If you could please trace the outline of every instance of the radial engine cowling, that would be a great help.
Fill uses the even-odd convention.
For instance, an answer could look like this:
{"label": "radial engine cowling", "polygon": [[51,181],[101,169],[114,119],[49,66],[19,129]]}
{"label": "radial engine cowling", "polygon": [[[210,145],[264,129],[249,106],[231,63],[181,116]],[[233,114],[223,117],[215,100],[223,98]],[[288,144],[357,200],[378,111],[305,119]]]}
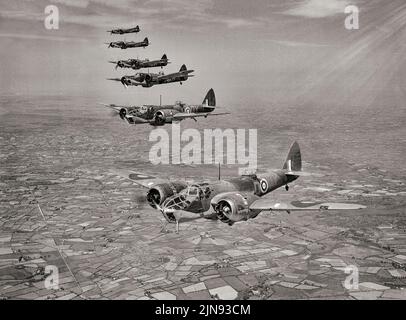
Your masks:
{"label": "radial engine cowling", "polygon": [[120,118],[124,120],[126,116],[128,113],[128,109],[126,108],[121,108],[119,112],[119,114]]}
{"label": "radial engine cowling", "polygon": [[156,204],[161,205],[167,198],[172,196],[175,194],[179,193],[179,192],[187,187],[187,183],[182,181],[173,181],[175,182],[171,182],[159,184],[156,185],[148,191],[147,196],[147,200],[150,205],[154,208],[156,208]]}
{"label": "radial engine cowling", "polygon": [[152,75],[147,73],[146,75],[145,73],[144,79],[142,81],[146,80],[144,81],[147,83],[149,83],[154,82],[152,81],[156,78]]}
{"label": "radial engine cowling", "polygon": [[160,110],[156,112],[154,116],[154,121],[156,125],[162,125],[166,123],[170,123],[172,120],[173,113],[168,110]]}
{"label": "radial engine cowling", "polygon": [[261,212],[249,209],[250,205],[255,201],[259,199],[257,195],[241,193],[231,192],[227,192],[216,195],[211,201],[211,205],[215,212],[219,220],[230,225],[236,222],[241,221],[245,221],[249,219],[254,218]]}

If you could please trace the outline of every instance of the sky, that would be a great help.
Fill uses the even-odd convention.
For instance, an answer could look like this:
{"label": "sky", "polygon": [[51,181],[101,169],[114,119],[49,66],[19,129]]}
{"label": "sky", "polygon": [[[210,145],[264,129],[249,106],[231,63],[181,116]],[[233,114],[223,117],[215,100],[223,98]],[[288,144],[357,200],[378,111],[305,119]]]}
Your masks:
{"label": "sky", "polygon": [[[101,102],[131,104],[158,103],[160,94],[166,104],[180,99],[192,103],[200,103],[209,87],[214,87],[219,104],[318,104],[368,107],[374,104],[404,105],[406,90],[406,2],[402,0],[204,0],[111,0],[0,0],[0,55],[1,61],[0,94],[45,95],[69,95],[93,97]],[[196,75],[182,85],[172,84],[148,88],[130,88],[126,90],[118,83],[110,82],[105,79],[133,73],[128,69],[115,71],[109,60],[132,58],[160,58],[165,52],[172,63],[164,69],[165,73],[176,72],[184,62]],[[143,40],[147,35],[151,44],[147,49],[108,49],[104,43],[116,40]],[[60,17],[59,30],[46,30],[44,26],[45,7],[51,4],[58,6]],[[349,15],[343,12],[347,5],[356,5],[360,11],[360,30],[346,30],[344,20]],[[140,25],[141,33],[122,36],[108,34],[107,30],[117,27],[129,27]]]}

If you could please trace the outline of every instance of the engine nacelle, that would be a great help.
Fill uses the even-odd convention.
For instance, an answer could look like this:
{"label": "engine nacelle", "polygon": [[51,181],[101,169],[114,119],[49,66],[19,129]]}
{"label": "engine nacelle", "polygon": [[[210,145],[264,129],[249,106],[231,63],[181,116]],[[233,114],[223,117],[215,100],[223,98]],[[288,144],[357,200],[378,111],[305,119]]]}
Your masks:
{"label": "engine nacelle", "polygon": [[179,192],[187,187],[187,183],[182,181],[173,181],[175,182],[171,182],[159,184],[156,185],[148,191],[147,196],[147,200],[150,205],[154,208],[156,208],[156,204],[161,205],[167,198],[172,196],[175,194],[179,193]]}
{"label": "engine nacelle", "polygon": [[129,112],[127,108],[121,108],[119,112],[119,115],[122,120],[124,120],[127,114],[129,114]]}
{"label": "engine nacelle", "polygon": [[154,121],[156,125],[163,125],[163,124],[171,122],[173,114],[171,111],[167,110],[160,110],[156,112],[154,116]]}
{"label": "engine nacelle", "polygon": [[259,197],[253,194],[231,192],[227,192],[216,195],[211,201],[211,205],[215,212],[219,220],[230,225],[236,222],[241,221],[245,221],[249,219],[254,218],[260,213],[260,210],[252,210],[248,207],[255,201],[259,199]]}
{"label": "engine nacelle", "polygon": [[152,82],[156,79],[156,76],[152,75],[147,73],[147,74],[144,75],[144,77],[143,81],[146,80],[144,81],[148,84]]}
{"label": "engine nacelle", "polygon": [[136,107],[131,106],[129,107],[124,107],[119,110],[119,115],[122,120],[125,120],[125,118],[128,114],[129,115],[137,116],[138,110],[138,108]]}

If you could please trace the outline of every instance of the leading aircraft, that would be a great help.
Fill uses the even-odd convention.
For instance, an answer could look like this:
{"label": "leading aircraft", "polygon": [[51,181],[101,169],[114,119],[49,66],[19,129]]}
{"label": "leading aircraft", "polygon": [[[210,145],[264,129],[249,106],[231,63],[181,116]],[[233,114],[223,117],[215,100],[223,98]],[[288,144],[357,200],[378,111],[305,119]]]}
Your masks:
{"label": "leading aircraft", "polygon": [[105,44],[108,44],[108,48],[122,48],[120,49],[134,48],[143,47],[144,48],[148,46],[150,44],[148,38],[146,37],[143,41],[139,42],[129,41],[131,42],[123,41],[119,41],[107,43]]}
{"label": "leading aircraft", "polygon": [[155,73],[146,73],[140,72],[135,74],[131,76],[124,76],[120,78],[110,78],[107,80],[120,81],[126,89],[129,86],[140,86],[149,88],[155,85],[165,84],[175,82],[179,82],[182,86],[182,82],[187,80],[190,77],[194,77],[190,74],[195,70],[188,70],[184,63],[178,72],[165,75],[163,72]]}
{"label": "leading aircraft", "polygon": [[111,34],[121,34],[119,35],[130,33],[137,33],[141,30],[140,29],[138,25],[136,27],[132,28],[128,28],[126,29],[120,28],[107,31],[108,32]]}
{"label": "leading aircraft", "polygon": [[161,126],[170,123],[184,120],[185,119],[192,119],[196,121],[196,117],[202,117],[223,115],[230,114],[226,112],[217,113],[213,112],[216,108],[216,100],[214,90],[210,89],[207,93],[202,103],[197,105],[191,105],[178,101],[171,105],[153,105],[131,106],[120,106],[112,104],[107,105],[103,104],[105,106],[114,110],[119,115],[121,119],[126,121],[129,124],[149,124],[155,126]]}
{"label": "leading aircraft", "polygon": [[117,67],[124,68],[130,68],[136,70],[143,68],[163,67],[170,63],[168,59],[166,54],[164,54],[161,59],[155,60],[150,61],[149,59],[133,59],[114,61],[108,61],[111,63],[116,64],[115,69],[119,68]]}
{"label": "leading aircraft", "polygon": [[115,173],[131,180],[135,183],[148,189],[146,200],[152,207],[162,213],[167,223],[176,223],[176,232],[179,232],[179,222],[183,220],[193,220],[203,218],[216,219],[231,226],[235,223],[255,218],[263,211],[284,211],[288,213],[292,211],[353,210],[367,208],[360,204],[320,202],[303,202],[299,201],[283,202],[273,200],[268,197],[262,198],[274,190],[283,186],[288,190],[288,185],[303,175],[301,155],[299,144],[295,141],[291,146],[282,168],[260,175],[253,174],[230,179],[211,182],[194,183],[183,180],[171,181],[131,171],[116,170]]}

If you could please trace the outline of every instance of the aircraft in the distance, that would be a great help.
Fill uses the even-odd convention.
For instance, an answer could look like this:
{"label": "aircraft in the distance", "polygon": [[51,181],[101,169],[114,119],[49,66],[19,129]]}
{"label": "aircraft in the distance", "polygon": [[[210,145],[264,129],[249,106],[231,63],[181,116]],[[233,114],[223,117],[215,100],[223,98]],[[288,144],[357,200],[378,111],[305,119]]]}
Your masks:
{"label": "aircraft in the distance", "polygon": [[108,48],[112,47],[113,48],[119,48],[124,49],[131,48],[146,47],[150,44],[148,38],[146,37],[143,41],[139,42],[129,41],[131,42],[123,41],[119,41],[107,43],[105,44],[108,44]]}
{"label": "aircraft in the distance", "polygon": [[111,63],[116,64],[115,69],[119,68],[117,67],[124,68],[131,68],[135,70],[137,70],[143,68],[163,67],[170,63],[168,59],[166,54],[164,54],[161,59],[157,60],[153,60],[151,61],[148,59],[140,60],[142,59],[133,59],[114,61],[108,61]]}
{"label": "aircraft in the distance", "polygon": [[130,124],[149,124],[155,126],[159,126],[174,122],[181,121],[188,118],[196,120],[197,117],[202,117],[223,115],[230,114],[227,112],[216,113],[212,112],[216,109],[216,100],[214,90],[210,89],[207,93],[202,103],[198,105],[189,105],[180,101],[175,102],[173,105],[153,105],[131,106],[120,106],[112,104],[108,105],[103,104],[103,105],[112,109],[120,116],[120,118]]}
{"label": "aircraft in the distance", "polygon": [[127,29],[121,28],[115,29],[107,31],[108,32],[111,34],[122,34],[133,33],[137,33],[141,30],[140,29],[138,25],[136,27],[132,28],[125,28]]}
{"label": "aircraft in the distance", "polygon": [[155,209],[160,211],[168,223],[176,223],[176,232],[179,232],[179,222],[183,220],[193,220],[201,218],[216,219],[229,225],[257,217],[262,211],[285,211],[289,213],[293,211],[332,210],[353,210],[367,208],[360,204],[320,202],[306,202],[298,201],[284,202],[276,201],[268,197],[261,198],[274,190],[283,186],[288,190],[288,184],[305,174],[302,170],[301,152],[298,143],[294,142],[291,146],[282,168],[259,176],[255,174],[242,176],[230,179],[211,182],[189,183],[184,180],[171,181],[136,172],[119,170],[113,171],[118,175],[128,178],[137,184],[149,189],[146,196],[147,202]]}
{"label": "aircraft in the distance", "polygon": [[193,70],[188,70],[184,63],[178,72],[165,75],[163,72],[155,73],[146,73],[140,72],[135,74],[131,76],[124,76],[120,78],[110,78],[107,80],[120,81],[126,89],[129,86],[134,86],[151,87],[155,85],[165,84],[175,82],[180,82],[181,85],[183,81],[186,81],[190,77],[194,76],[189,74],[195,71]]}

